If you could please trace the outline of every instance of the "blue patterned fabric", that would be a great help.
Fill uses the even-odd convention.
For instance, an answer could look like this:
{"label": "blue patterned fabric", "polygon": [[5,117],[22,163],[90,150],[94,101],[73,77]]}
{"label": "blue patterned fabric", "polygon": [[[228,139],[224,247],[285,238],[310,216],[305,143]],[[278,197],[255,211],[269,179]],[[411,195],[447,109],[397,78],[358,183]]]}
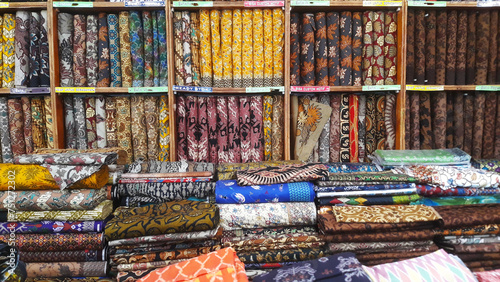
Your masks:
{"label": "blue patterned fabric", "polygon": [[415,183],[405,183],[403,184],[382,184],[374,185],[352,186],[345,186],[325,187],[321,187],[315,186],[315,188],[314,188],[316,192],[336,192],[355,191],[378,190],[400,189],[415,188],[417,188],[416,187]]}
{"label": "blue patterned fabric", "polygon": [[215,191],[216,197],[216,203],[223,204],[261,203],[276,202],[313,202],[315,197],[314,186],[311,182],[301,182],[266,185],[239,186],[235,180],[221,180],[216,182],[216,187]]}
{"label": "blue patterned fabric", "polygon": [[375,172],[382,171],[381,167],[374,164],[368,163],[327,163],[325,164],[328,168],[328,172],[331,173],[343,173],[364,172]]}
{"label": "blue patterned fabric", "polygon": [[118,16],[115,14],[108,14],[108,33],[110,53],[111,80],[111,87],[122,87],[121,74],[121,69],[119,47],[120,45],[118,31]]}

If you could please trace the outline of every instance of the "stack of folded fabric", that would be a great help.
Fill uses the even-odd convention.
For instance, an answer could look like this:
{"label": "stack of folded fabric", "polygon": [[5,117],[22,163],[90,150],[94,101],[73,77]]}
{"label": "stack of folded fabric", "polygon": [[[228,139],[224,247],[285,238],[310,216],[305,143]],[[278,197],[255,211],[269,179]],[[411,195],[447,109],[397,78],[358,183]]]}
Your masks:
{"label": "stack of folded fabric", "polygon": [[315,164],[290,164],[274,167],[260,168],[237,172],[237,181],[232,180],[218,181],[216,188],[216,201],[220,209],[223,234],[222,242],[225,247],[232,247],[238,252],[238,256],[245,265],[245,269],[262,269],[278,267],[294,262],[317,258],[325,255],[324,241],[320,238],[316,230],[316,207],[314,203],[315,194],[313,184],[309,182],[327,176],[326,166]]}
{"label": "stack of folded fabric", "polygon": [[482,204],[478,205],[454,206],[439,206],[434,208],[442,217],[444,223],[443,228],[440,232],[442,236],[438,237],[436,241],[438,245],[447,251],[455,254],[462,259],[469,268],[474,271],[486,271],[500,268],[500,204]]}
{"label": "stack of folded fabric", "polygon": [[261,162],[239,163],[221,163],[217,165],[217,180],[229,180],[233,179],[233,180],[237,179],[236,175],[237,171],[242,171],[261,168],[272,167],[291,164],[303,164],[303,161],[290,160],[288,161],[265,161]]}
{"label": "stack of folded fabric", "polygon": [[318,216],[318,224],[320,232],[325,235],[324,239],[328,242],[329,251],[334,253],[347,251],[356,253],[358,258],[363,264],[370,265],[391,262],[423,255],[438,249],[432,241],[435,234],[433,228],[438,227],[441,220],[440,216],[433,208],[420,205],[355,206],[321,206]]}
{"label": "stack of folded fabric", "polygon": [[18,156],[14,160],[14,164],[0,164],[0,188],[2,192],[0,205],[2,209],[1,215],[0,240],[14,244],[20,250],[20,259],[26,263],[27,274],[29,278],[50,277],[96,277],[107,276],[107,256],[103,231],[106,218],[111,214],[113,207],[105,187],[109,176],[107,164],[115,162],[117,158],[117,153],[84,153],[78,154],[65,153],[61,154],[39,154]]}
{"label": "stack of folded fabric", "polygon": [[155,269],[172,264],[204,254],[221,249],[219,242],[216,238],[221,232],[218,226],[220,217],[218,207],[212,204],[198,201],[182,200],[168,202],[135,208],[120,207],[115,210],[114,217],[106,225],[105,231],[106,237],[109,241],[111,272],[118,274],[118,281],[134,281],[143,277]]}
{"label": "stack of folded fabric", "polygon": [[377,205],[412,204],[420,198],[417,192],[415,183],[416,179],[403,174],[396,174],[389,171],[382,171],[379,166],[372,164],[339,164],[334,163],[326,165],[329,167],[329,175],[321,181],[316,182],[317,201],[319,206],[328,205],[333,205],[337,206],[346,205],[365,205],[363,206]]}

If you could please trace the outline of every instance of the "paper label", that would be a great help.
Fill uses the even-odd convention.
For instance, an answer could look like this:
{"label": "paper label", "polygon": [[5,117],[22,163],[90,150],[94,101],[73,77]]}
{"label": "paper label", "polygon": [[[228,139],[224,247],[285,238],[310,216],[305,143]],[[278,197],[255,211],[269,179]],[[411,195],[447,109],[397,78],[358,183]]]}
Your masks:
{"label": "paper label", "polygon": [[444,1],[408,1],[408,6],[421,7],[446,7],[447,3]]}
{"label": "paper label", "polygon": [[270,92],[275,91],[284,92],[284,86],[282,87],[247,87],[246,89],[246,93],[255,93]]}
{"label": "paper label", "polygon": [[296,92],[328,92],[330,91],[330,87],[328,86],[291,86],[291,91]]}
{"label": "paper label", "polygon": [[367,86],[362,86],[362,91],[397,91],[401,90],[401,85],[371,85]]}
{"label": "paper label", "polygon": [[291,6],[330,6],[330,1],[305,1],[302,0],[298,1],[291,1]]}
{"label": "paper label", "polygon": [[0,8],[9,8],[9,3],[0,3]]}
{"label": "paper label", "polygon": [[32,87],[28,88],[11,88],[10,91],[11,94],[39,94],[50,93],[50,88],[48,87]]}
{"label": "paper label", "polygon": [[61,2],[53,2],[53,7],[66,8],[70,7],[87,8],[92,8],[93,6],[93,2],[65,2],[59,1]]}
{"label": "paper label", "polygon": [[173,3],[173,7],[213,7],[213,2],[211,1],[174,1]]}
{"label": "paper label", "polygon": [[163,1],[126,1],[125,3],[125,7],[163,7],[165,6],[165,2]]}
{"label": "paper label", "polygon": [[500,85],[479,85],[474,89],[477,91],[500,91]]}
{"label": "paper label", "polygon": [[212,91],[212,87],[206,87],[188,86],[173,86],[173,90],[175,91],[179,91],[196,92],[206,92],[211,93]]}
{"label": "paper label", "polygon": [[496,7],[500,6],[500,2],[496,1],[478,1],[477,3],[477,7]]}
{"label": "paper label", "polygon": [[444,91],[444,85],[406,85],[406,90],[413,91]]}
{"label": "paper label", "polygon": [[58,93],[95,93],[95,87],[56,87],[55,90]]}
{"label": "paper label", "polygon": [[128,93],[153,93],[164,92],[168,92],[168,87],[131,87],[129,88],[128,89]]}
{"label": "paper label", "polygon": [[284,1],[245,1],[244,4],[245,7],[283,7],[284,5]]}
{"label": "paper label", "polygon": [[402,2],[400,1],[363,1],[363,6],[382,6],[386,7],[391,6],[402,6]]}

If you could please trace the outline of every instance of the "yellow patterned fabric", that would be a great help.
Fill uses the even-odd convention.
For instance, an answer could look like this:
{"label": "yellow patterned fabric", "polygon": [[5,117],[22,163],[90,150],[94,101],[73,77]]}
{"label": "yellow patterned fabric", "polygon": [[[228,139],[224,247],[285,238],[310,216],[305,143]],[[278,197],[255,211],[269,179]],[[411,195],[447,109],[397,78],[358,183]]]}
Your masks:
{"label": "yellow patterned fabric", "polygon": [[221,52],[221,47],[220,24],[220,12],[217,10],[211,10],[210,13],[211,38],[212,50],[212,57],[213,79],[213,87],[224,87],[223,80],[222,81],[223,73],[223,68]]}
{"label": "yellow patterned fabric", "polygon": [[53,126],[52,109],[51,96],[46,96],[44,97],[45,111],[46,130],[47,134],[47,146],[49,149],[53,149],[54,147]]}
{"label": "yellow patterned fabric", "polygon": [[196,231],[202,231],[214,229],[219,223],[219,208],[214,204],[196,201],[180,200],[137,208],[130,208],[120,207],[115,210],[114,215],[115,217],[106,224],[105,232],[105,236],[110,240],[139,237],[143,236]]}
{"label": "yellow patterned fabric", "polygon": [[242,26],[243,30],[242,35],[242,81],[243,87],[252,87],[253,85],[253,31],[252,14],[252,10],[244,9],[242,12]]}
{"label": "yellow patterned fabric", "polygon": [[169,121],[168,96],[161,96],[160,101],[160,113],[159,117],[160,127],[160,136],[159,140],[160,144],[160,148],[159,161],[166,161],[166,162],[170,161],[170,156],[169,152],[170,148],[170,136]]}
{"label": "yellow patterned fabric", "polygon": [[238,88],[243,87],[242,82],[242,22],[242,15],[240,9],[234,9],[233,12],[233,21],[232,50],[233,76],[233,87]]}
{"label": "yellow patterned fabric", "polygon": [[[49,190],[60,189],[48,169],[39,165],[27,165],[5,164],[0,164],[0,191],[17,190]],[[103,166],[99,171],[86,178],[79,181],[69,187],[72,189],[98,189],[103,187],[107,183],[109,172],[108,166]]]}
{"label": "yellow patterned fabric", "polygon": [[122,83],[122,87],[132,87],[132,72],[131,59],[129,29],[129,11],[123,11],[119,13],[119,29],[120,51],[121,69]]}
{"label": "yellow patterned fabric", "polygon": [[284,35],[284,14],[282,9],[276,8],[278,9],[273,9],[273,61],[274,65],[273,72],[273,86],[280,86],[284,85],[283,72],[283,63],[284,59],[283,55],[284,41],[283,37]]}
{"label": "yellow patterned fabric", "polygon": [[[3,75],[3,48],[4,44],[3,35],[3,18],[4,17],[0,16],[0,77],[4,76]],[[0,82],[0,88],[2,85],[1,80]]]}
{"label": "yellow patterned fabric", "polygon": [[263,32],[263,13],[262,9],[254,9],[253,12],[253,71],[253,86],[258,87],[264,87],[264,55]]}
{"label": "yellow patterned fabric", "polygon": [[274,68],[273,59],[273,17],[271,9],[264,9],[263,12],[264,27],[263,30],[264,34],[263,38],[264,42],[264,86],[268,87],[272,86],[273,78],[273,66]]}
{"label": "yellow patterned fabric", "polygon": [[273,96],[264,96],[263,103],[263,119],[264,141],[264,160],[269,162],[272,158],[272,125],[273,103]]}
{"label": "yellow patterned fabric", "polygon": [[363,223],[367,222],[374,223],[394,223],[417,222],[421,222],[438,221],[442,220],[441,216],[430,206],[418,205],[391,205],[387,206],[333,206],[332,210],[337,222],[342,223]]}
{"label": "yellow patterned fabric", "polygon": [[199,56],[200,48],[200,34],[198,13],[195,12],[190,13],[191,39],[191,43],[192,65],[192,78],[194,86],[200,86],[200,54]]}
{"label": "yellow patterned fabric", "polygon": [[232,52],[231,48],[232,46],[232,10],[222,10],[221,29],[221,44],[223,68],[223,83],[224,87],[231,88],[232,86]]}
{"label": "yellow patterned fabric", "polygon": [[212,57],[210,27],[210,10],[200,10],[200,49],[201,71],[201,86],[208,87],[212,87]]}
{"label": "yellow patterned fabric", "polygon": [[4,14],[3,25],[3,60],[3,79],[2,88],[14,88],[14,78],[15,56],[15,14]]}
{"label": "yellow patterned fabric", "polygon": [[130,97],[114,97],[117,110],[116,115],[117,130],[116,132],[118,143],[118,147],[122,149],[127,152],[127,162],[132,164],[134,158],[132,147],[131,123],[130,104]]}
{"label": "yellow patterned fabric", "polygon": [[112,213],[113,209],[113,202],[110,200],[106,200],[101,203],[95,208],[92,210],[82,210],[60,211],[36,211],[8,212],[8,221],[15,222],[29,222],[47,220],[70,221],[85,221],[104,220]]}

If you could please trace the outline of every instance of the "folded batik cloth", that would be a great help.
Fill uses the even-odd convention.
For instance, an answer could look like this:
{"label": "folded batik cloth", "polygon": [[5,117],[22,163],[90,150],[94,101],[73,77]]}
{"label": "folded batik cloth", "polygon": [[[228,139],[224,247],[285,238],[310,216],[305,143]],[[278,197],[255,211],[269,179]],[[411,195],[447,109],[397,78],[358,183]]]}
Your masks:
{"label": "folded batik cloth", "polygon": [[114,215],[115,217],[108,222],[105,229],[106,237],[110,240],[129,238],[151,235],[197,231],[203,231],[213,229],[219,224],[219,210],[217,206],[209,203],[195,201],[181,200],[152,205],[138,208],[126,208],[120,207],[115,210]]}
{"label": "folded batik cloth", "polygon": [[[32,252],[55,251],[61,251],[84,250],[88,249],[91,250],[96,250],[104,248],[104,237],[103,233],[83,233],[81,234],[16,234],[15,239],[16,247],[21,251]],[[8,235],[0,235],[0,241],[8,242],[10,234]]]}
{"label": "folded batik cloth", "polygon": [[[63,189],[71,186],[72,189],[98,189],[103,187],[108,181],[109,173],[107,166],[103,165],[100,169],[88,175],[83,178],[77,177],[79,180],[74,183],[75,178],[72,177],[66,178],[69,174],[77,173],[74,175],[80,175],[75,171],[79,169],[75,166],[53,166],[49,169],[40,165],[27,165],[5,164],[0,164],[0,191],[5,191],[12,190],[12,182],[15,182],[15,190],[50,190]],[[62,180],[65,184],[61,185]],[[69,185],[70,182],[74,184]]]}
{"label": "folded batik cloth", "polygon": [[[371,267],[363,267],[373,281],[405,281],[409,280],[416,281],[476,281],[473,274],[458,257],[447,254],[443,249],[438,251],[419,257],[388,264],[383,264]],[[407,275],[411,272],[411,278]]]}
{"label": "folded batik cloth", "polygon": [[160,177],[154,178],[124,178],[122,174],[122,178],[118,179],[118,183],[123,184],[144,183],[176,183],[197,182],[204,182],[211,181],[213,177],[190,177],[168,178],[158,178]]}
{"label": "folded batik cloth", "polygon": [[52,252],[48,251],[32,252],[20,252],[20,260],[26,263],[31,262],[79,262],[98,261],[102,261],[107,260],[107,253],[106,249],[100,249],[98,250],[87,250],[65,251],[58,251]]}
{"label": "folded batik cloth", "polygon": [[62,190],[81,180],[91,176],[99,171],[103,165],[106,165],[116,163],[117,157],[117,153],[113,152],[111,153],[71,153],[49,154],[41,154],[23,155],[19,156],[14,159],[14,164],[36,164],[47,168],[55,181]]}
{"label": "folded batik cloth", "polygon": [[406,182],[404,183],[413,182],[417,182],[417,179],[409,176],[405,174],[401,174],[393,173],[390,171],[385,171],[381,172],[375,172],[353,173],[345,173],[331,174],[327,177],[321,180],[330,181],[338,181],[361,182]]}
{"label": "folded batik cloth", "polygon": [[204,241],[199,241],[185,242],[173,243],[169,244],[165,242],[147,243],[135,245],[126,245],[116,246],[110,247],[110,254],[114,255],[119,254],[142,253],[154,252],[161,251],[165,251],[196,248],[201,247],[209,247],[221,244],[220,242],[215,240],[206,240]]}
{"label": "folded batik cloth", "polygon": [[215,195],[217,204],[223,204],[261,203],[276,202],[313,202],[315,197],[314,186],[311,182],[304,182],[286,183],[266,185],[239,186],[236,180],[221,180],[216,182]]}
{"label": "folded batik cloth", "polygon": [[145,197],[153,201],[150,203],[161,203],[169,201],[188,199],[189,197],[204,198],[214,194],[215,186],[215,182],[187,182],[185,183],[139,183],[117,184],[115,190],[115,195],[119,197]]}
{"label": "folded batik cloth", "polygon": [[415,203],[420,199],[420,196],[416,194],[411,194],[407,195],[385,196],[372,196],[338,197],[331,197],[319,198],[318,201],[319,205],[360,205],[364,206],[379,205],[395,205]]}
{"label": "folded batik cloth", "polygon": [[61,262],[39,263],[27,263],[26,268],[29,278],[46,277],[95,277],[106,276],[107,268],[107,261],[101,261],[99,262]]}
{"label": "folded batik cloth", "polygon": [[484,159],[482,160],[473,160],[472,162],[472,166],[475,168],[484,170],[493,171],[499,173],[500,173],[500,160],[490,159]]}
{"label": "folded batik cloth", "polygon": [[452,149],[417,150],[376,150],[373,156],[373,161],[378,164],[384,166],[420,165],[468,165],[472,157],[460,149],[456,148]]}
{"label": "folded batik cloth", "polygon": [[289,203],[275,203],[253,204],[243,204],[239,205],[229,204],[219,204],[221,223],[221,227],[225,230],[233,230],[245,228],[256,228],[282,226],[291,226],[316,225],[316,207],[314,202],[291,202]]}
{"label": "folded batik cloth", "polygon": [[314,188],[316,192],[337,192],[360,191],[368,191],[385,190],[404,189],[413,188],[417,187],[415,183],[404,183],[400,184],[386,184],[368,185],[364,185],[344,186],[346,185],[338,186],[315,186]]}
{"label": "folded batik cloth", "polygon": [[354,191],[332,192],[318,192],[317,195],[318,198],[329,197],[347,197],[366,196],[370,196],[393,195],[402,195],[415,194],[416,192],[416,188],[407,188],[405,189],[398,189],[376,190]]}
{"label": "folded batik cloth", "polygon": [[333,252],[353,252],[357,253],[368,252],[374,252],[378,250],[383,251],[387,249],[396,249],[401,248],[403,249],[421,247],[426,247],[435,245],[432,240],[424,240],[420,241],[381,242],[352,243],[329,243],[328,246],[329,250]]}
{"label": "folded batik cloth", "polygon": [[447,189],[455,187],[472,188],[497,188],[500,184],[500,174],[494,172],[472,168],[461,168],[438,166],[412,166],[408,167],[396,168],[392,170],[396,173],[402,173],[417,178],[419,183],[431,184],[439,186],[444,189]]}
{"label": "folded batik cloth", "polygon": [[104,220],[112,213],[113,209],[113,202],[110,200],[105,200],[93,209],[91,210],[81,210],[59,211],[55,210],[51,211],[27,211],[9,212],[5,211],[0,213],[0,221],[25,222],[49,220],[66,221],[85,221]]}
{"label": "folded batik cloth", "polygon": [[230,248],[226,248],[172,265],[167,266],[163,268],[154,270],[139,280],[140,282],[165,280],[172,281],[187,281],[185,280],[202,281],[216,280],[219,281],[234,281],[241,282],[248,281],[245,271],[244,265],[238,258],[234,250]]}
{"label": "folded batik cloth", "polygon": [[305,234],[310,236],[314,236],[318,235],[317,230],[315,226],[285,226],[283,227],[261,228],[257,228],[230,230],[224,230],[222,233],[222,238],[223,236],[222,242],[225,242],[225,239],[233,237],[243,237],[266,236],[275,236],[284,235],[301,234]]}
{"label": "folded batik cloth", "polygon": [[500,236],[496,235],[474,235],[470,236],[446,236],[441,240],[440,241],[441,244],[454,245],[465,245],[474,244],[495,243],[500,243]]}
{"label": "folded batik cloth", "polygon": [[438,230],[439,234],[445,236],[464,236],[487,235],[495,235],[500,234],[500,224],[483,224],[481,225],[467,226],[450,228]]}
{"label": "folded batik cloth", "polygon": [[353,253],[342,253],[313,260],[300,262],[289,266],[285,266],[262,275],[256,276],[253,280],[254,282],[277,281],[333,281],[337,282],[350,281],[356,282],[371,281],[367,274],[364,271],[360,262],[358,261]]}
{"label": "folded batik cloth", "polygon": [[449,206],[439,206],[433,207],[441,216],[444,223],[443,226],[444,229],[459,228],[470,226],[489,224],[500,224],[500,205],[498,204],[481,204],[477,205]]}
{"label": "folded batik cloth", "polygon": [[227,238],[222,239],[224,247],[231,247],[239,251],[263,251],[273,249],[273,250],[280,249],[316,248],[322,246],[326,243],[317,235],[311,235],[298,233],[296,234],[290,234],[274,236],[258,235],[254,236]]}
{"label": "folded batik cloth", "polygon": [[287,161],[267,161],[261,162],[239,163],[221,163],[217,165],[218,180],[226,180],[237,179],[236,174],[237,171],[245,171],[255,169],[270,167],[274,167],[283,165],[296,164],[304,164],[304,162],[295,160],[291,160]]}
{"label": "folded batik cloth", "polygon": [[251,252],[238,252],[238,256],[243,263],[271,263],[287,261],[291,262],[294,261],[299,261],[316,259],[321,257],[326,256],[327,252],[325,248],[309,248],[307,249],[276,250],[253,251]]}
{"label": "folded batik cloth", "polygon": [[199,172],[210,171],[213,175],[215,172],[215,165],[211,163],[194,162],[184,161],[169,162],[155,161],[152,160],[148,161],[138,161],[130,164],[127,173],[166,173],[189,172]]}
{"label": "folded batik cloth", "polygon": [[214,246],[191,248],[187,249],[163,250],[161,251],[138,253],[134,253],[130,252],[125,254],[118,254],[110,255],[110,263],[114,265],[136,263],[144,263],[157,261],[161,261],[183,259],[188,259],[196,257],[211,252],[216,251],[221,249],[221,245],[214,245]]}
{"label": "folded batik cloth", "polygon": [[0,235],[7,235],[12,233],[19,234],[35,234],[70,233],[102,232],[104,229],[104,221],[41,221],[37,222],[0,222]]}
{"label": "folded batik cloth", "polygon": [[489,196],[474,196],[442,197],[425,198],[421,199],[418,203],[428,206],[438,206],[465,205],[488,204],[500,204],[500,193],[499,195]]}
{"label": "folded batik cloth", "polygon": [[76,189],[68,190],[43,190],[21,191],[0,191],[0,211],[6,211],[8,208],[12,211],[42,211],[57,210],[61,211],[76,210],[90,210],[96,208],[99,204],[107,199],[107,191],[105,187],[100,189],[90,189],[80,190]]}
{"label": "folded batik cloth", "polygon": [[463,188],[459,187],[455,188],[442,188],[437,186],[421,185],[416,185],[417,191],[418,194],[427,197],[451,196],[472,196],[489,195],[493,195],[500,194],[500,188]]}
{"label": "folded batik cloth", "polygon": [[339,233],[331,233],[324,236],[324,240],[327,242],[343,243],[348,242],[364,243],[367,242],[391,242],[408,241],[429,240],[433,240],[435,236],[439,235],[441,234],[429,229],[411,229],[409,230],[400,231],[386,230],[382,230],[378,232],[367,232],[365,231],[361,232]]}
{"label": "folded batik cloth", "polygon": [[328,176],[327,167],[321,164],[292,164],[290,165],[286,165],[275,167],[270,167],[245,171],[238,171],[237,176],[238,184],[242,186],[274,184],[295,182],[312,181]]}
{"label": "folded batik cloth", "polygon": [[367,172],[379,172],[383,170],[381,167],[375,164],[369,163],[344,163],[338,162],[340,163],[326,163],[324,164],[328,167],[328,171],[330,174],[341,173],[346,173]]}

